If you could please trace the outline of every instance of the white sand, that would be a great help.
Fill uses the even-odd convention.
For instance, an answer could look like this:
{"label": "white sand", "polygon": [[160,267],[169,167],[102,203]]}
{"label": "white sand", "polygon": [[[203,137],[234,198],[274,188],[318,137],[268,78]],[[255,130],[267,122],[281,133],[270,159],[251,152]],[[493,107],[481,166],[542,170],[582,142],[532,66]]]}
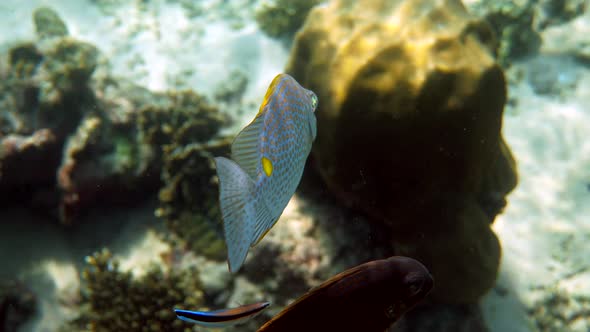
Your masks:
{"label": "white sand", "polygon": [[503,262],[498,287],[508,291],[507,296],[501,296],[494,290],[484,301],[485,315],[495,331],[530,331],[524,316],[523,308],[532,306],[541,295],[538,288],[550,286],[572,291],[577,294],[590,292],[590,245],[590,187],[590,111],[588,107],[590,100],[590,70],[579,67],[581,79],[576,90],[560,102],[555,98],[536,96],[525,82],[511,88],[510,94],[516,98],[518,104],[515,109],[507,111],[504,123],[504,134],[518,162],[519,184],[515,191],[508,196],[509,204],[503,215],[496,220],[494,227],[501,240],[503,248]]}

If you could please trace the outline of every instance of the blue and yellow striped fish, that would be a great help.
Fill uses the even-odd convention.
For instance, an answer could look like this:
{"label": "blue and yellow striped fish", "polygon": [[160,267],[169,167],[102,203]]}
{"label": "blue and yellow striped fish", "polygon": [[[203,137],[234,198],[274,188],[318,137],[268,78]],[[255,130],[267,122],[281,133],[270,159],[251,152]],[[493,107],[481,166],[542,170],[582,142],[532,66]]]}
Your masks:
{"label": "blue and yellow striped fish", "polygon": [[251,319],[259,314],[267,308],[270,304],[270,302],[259,302],[251,304],[244,305],[234,308],[211,311],[194,311],[178,309],[173,309],[179,319],[205,327],[228,327],[228,326],[241,324]]}
{"label": "blue and yellow striped fish", "polygon": [[259,242],[279,218],[296,189],[300,181],[305,163],[316,135],[316,119],[314,113],[318,103],[318,99],[315,93],[302,87],[297,81],[287,74],[279,74],[274,78],[267,91],[258,113],[252,122],[238,134],[231,146],[231,154],[232,160],[222,157],[215,158],[220,185],[220,203],[224,226],[225,237],[228,250],[228,263],[230,272],[237,272],[245,260],[249,248]]}

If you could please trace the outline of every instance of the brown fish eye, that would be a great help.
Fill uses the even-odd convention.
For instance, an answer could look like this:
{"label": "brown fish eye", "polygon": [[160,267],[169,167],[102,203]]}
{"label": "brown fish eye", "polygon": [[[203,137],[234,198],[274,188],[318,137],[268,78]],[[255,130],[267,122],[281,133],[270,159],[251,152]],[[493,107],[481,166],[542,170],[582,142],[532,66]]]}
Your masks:
{"label": "brown fish eye", "polygon": [[417,276],[415,275],[411,275],[406,278],[406,286],[409,291],[410,296],[413,296],[417,294],[421,289],[423,284],[423,280]]}

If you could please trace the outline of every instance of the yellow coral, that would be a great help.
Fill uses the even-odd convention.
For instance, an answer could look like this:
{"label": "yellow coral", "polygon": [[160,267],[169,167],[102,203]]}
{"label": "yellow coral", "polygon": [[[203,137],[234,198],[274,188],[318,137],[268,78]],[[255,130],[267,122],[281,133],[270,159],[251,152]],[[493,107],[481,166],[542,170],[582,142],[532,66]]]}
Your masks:
{"label": "yellow coral", "polygon": [[[505,203],[504,197],[515,185],[516,177],[510,153],[501,139],[501,119],[506,96],[504,76],[494,57],[496,44],[493,32],[486,22],[469,15],[459,0],[334,0],[311,11],[305,24],[296,37],[287,71],[318,95],[320,103],[317,113],[318,133],[313,152],[321,174],[331,191],[346,204],[357,208],[392,227],[393,247],[403,247],[408,255],[423,258],[438,280],[434,296],[446,302],[473,302],[487,291],[494,282],[500,255],[499,244],[489,227]],[[458,254],[474,240],[486,241],[485,250],[478,250],[474,261],[465,262]],[[445,231],[451,241],[443,262],[438,260],[444,241],[418,241],[420,237],[440,239]],[[466,271],[461,279],[455,275],[457,270]],[[467,221],[471,223],[468,228],[459,227]]]}

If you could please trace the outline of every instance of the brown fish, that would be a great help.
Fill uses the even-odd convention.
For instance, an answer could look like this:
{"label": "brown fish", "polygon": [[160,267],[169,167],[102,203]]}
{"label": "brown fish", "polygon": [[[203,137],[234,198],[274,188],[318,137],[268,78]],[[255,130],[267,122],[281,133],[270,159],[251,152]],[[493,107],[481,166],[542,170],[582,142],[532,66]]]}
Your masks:
{"label": "brown fish", "polygon": [[333,277],[307,293],[290,305],[260,328],[257,332],[315,332],[337,331],[342,332],[383,332],[395,322],[406,312],[419,302],[431,291],[434,283],[432,277],[426,268],[419,262],[411,258],[399,256],[394,256],[387,259],[372,261],[347,270]]}

